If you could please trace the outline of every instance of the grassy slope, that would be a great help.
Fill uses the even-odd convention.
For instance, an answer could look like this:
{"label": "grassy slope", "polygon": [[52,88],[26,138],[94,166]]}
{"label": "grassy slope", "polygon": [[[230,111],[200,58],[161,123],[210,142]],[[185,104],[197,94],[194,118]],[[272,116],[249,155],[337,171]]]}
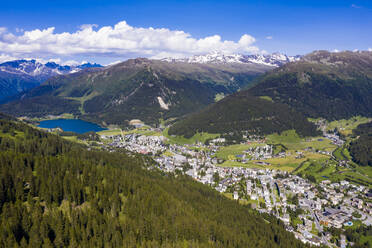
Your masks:
{"label": "grassy slope", "polygon": [[174,135],[169,135],[168,130],[170,129],[166,129],[163,131],[163,135],[169,139],[169,143],[180,144],[178,145],[189,144],[194,144],[198,142],[205,143],[206,140],[216,138],[220,136],[219,134],[204,133],[197,133],[191,137],[190,138],[186,138],[182,136]]}
{"label": "grassy slope", "polygon": [[343,119],[330,122],[327,127],[327,130],[334,130],[336,127],[340,132],[340,133],[346,136],[348,136],[352,134],[352,130],[356,128],[358,125],[372,121],[372,118],[370,118],[359,116],[355,116],[355,117],[348,119]]}

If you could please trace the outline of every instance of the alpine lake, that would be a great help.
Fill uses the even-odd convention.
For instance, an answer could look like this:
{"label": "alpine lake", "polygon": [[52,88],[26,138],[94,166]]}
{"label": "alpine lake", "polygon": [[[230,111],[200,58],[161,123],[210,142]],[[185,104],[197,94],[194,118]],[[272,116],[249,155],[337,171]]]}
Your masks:
{"label": "alpine lake", "polygon": [[68,132],[73,132],[81,134],[83,133],[90,132],[98,132],[106,129],[94,123],[78,119],[54,119],[52,120],[45,120],[40,122],[38,126],[38,127],[43,128],[53,129],[54,128],[61,128],[63,131]]}

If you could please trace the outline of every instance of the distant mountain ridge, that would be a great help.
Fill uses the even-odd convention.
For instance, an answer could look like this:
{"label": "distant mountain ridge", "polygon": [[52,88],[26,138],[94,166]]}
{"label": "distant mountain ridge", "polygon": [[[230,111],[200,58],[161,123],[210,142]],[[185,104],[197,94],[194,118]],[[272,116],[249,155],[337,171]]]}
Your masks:
{"label": "distant mountain ridge", "polygon": [[0,64],[0,102],[4,102],[11,99],[16,95],[20,93],[38,86],[39,85],[46,80],[54,76],[60,75],[64,75],[77,72],[87,68],[99,68],[103,65],[96,64],[86,63],[79,65],[74,66],[66,65],[60,65],[54,62],[48,62],[44,64],[33,59],[31,60],[17,60],[5,62]]}
{"label": "distant mountain ridge", "polygon": [[0,71],[13,74],[23,75],[27,75],[33,77],[39,81],[43,81],[53,76],[57,75],[61,75],[76,72],[86,68],[99,67],[103,67],[102,65],[94,63],[94,64],[89,63],[85,63],[80,65],[61,65],[54,62],[48,62],[44,64],[33,59],[31,60],[20,60],[8,61],[0,64]]}
{"label": "distant mountain ridge", "polygon": [[250,93],[257,96],[268,96],[274,101],[280,103],[284,103],[290,106],[309,117],[316,118],[321,117],[330,120],[349,118],[357,115],[368,116],[372,116],[372,52],[365,51],[357,52],[347,51],[334,53],[326,51],[314,51],[295,63],[288,63],[280,67],[269,72],[259,79],[257,84],[253,87],[249,89]]}
{"label": "distant mountain ridge", "polygon": [[[100,68],[104,66],[94,63],[86,63],[79,65],[62,65],[52,62],[42,63],[34,59],[28,60],[23,59],[21,60],[8,61],[0,64],[0,103],[8,102],[17,98],[21,92],[24,92],[38,86],[43,82],[54,76],[65,75],[77,72],[87,68]],[[252,67],[267,67],[266,71],[283,65],[290,62],[294,62],[299,60],[302,56],[288,56],[280,53],[248,55],[236,54],[224,54],[216,51],[205,55],[195,55],[191,57],[179,59],[165,58],[160,60],[164,62],[175,63],[222,65],[236,64],[245,65]]]}
{"label": "distant mountain ridge", "polygon": [[205,64],[226,64],[230,63],[251,64],[257,64],[275,67],[278,67],[290,62],[294,62],[300,60],[302,56],[299,55],[295,56],[289,56],[281,53],[265,54],[244,55],[242,54],[226,54],[217,51],[204,55],[196,55],[186,58],[181,58],[177,59],[173,58],[165,58],[161,61],[174,62],[196,63]]}
{"label": "distant mountain ridge", "polygon": [[6,104],[0,107],[4,112],[16,115],[37,116],[44,116],[50,114],[72,113],[77,116],[99,123],[126,125],[132,119],[139,119],[149,124],[157,124],[162,119],[167,119],[181,116],[198,110],[214,102],[217,94],[227,95],[247,86],[258,76],[273,68],[268,66],[259,64],[212,64],[172,63],[142,58],[128,60],[124,62],[102,68],[93,68],[74,73],[61,75],[51,78],[39,86],[27,92],[17,101]]}
{"label": "distant mountain ridge", "polygon": [[255,84],[247,89],[231,95],[218,102],[175,123],[169,130],[169,134],[180,135],[190,137],[198,132],[223,133],[237,131],[247,131],[265,134],[293,129],[302,136],[317,135],[316,127],[307,121],[308,117],[317,118],[321,117],[330,120],[347,119],[357,115],[372,117],[372,52],[347,52],[333,53],[326,51],[316,51],[305,56],[300,60],[292,63],[288,63],[280,67],[270,71],[256,79]]}

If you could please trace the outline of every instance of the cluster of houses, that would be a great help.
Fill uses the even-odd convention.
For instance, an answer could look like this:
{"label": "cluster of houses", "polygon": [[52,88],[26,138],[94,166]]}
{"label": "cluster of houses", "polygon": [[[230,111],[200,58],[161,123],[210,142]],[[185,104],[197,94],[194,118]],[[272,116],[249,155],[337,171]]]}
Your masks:
{"label": "cluster of houses", "polygon": [[167,139],[163,136],[148,136],[135,133],[124,135],[117,135],[110,137],[113,141],[109,145],[113,147],[124,148],[129,151],[144,154],[155,154],[163,152],[167,149],[164,145],[164,141]]}
{"label": "cluster of houses", "polygon": [[271,145],[265,145],[263,146],[251,147],[246,150],[242,156],[243,159],[252,160],[263,160],[272,158],[273,154],[273,146]]}
{"label": "cluster of houses", "polygon": [[[329,245],[330,237],[322,232],[324,226],[340,228],[351,225],[356,218],[354,213],[358,213],[358,219],[367,225],[372,225],[371,199],[366,196],[369,188],[355,185],[345,181],[338,183],[331,183],[328,179],[317,185],[305,179],[280,170],[259,169],[240,167],[221,167],[218,163],[218,159],[214,156],[224,140],[219,138],[209,142],[208,149],[203,149],[207,146],[201,143],[194,145],[186,145],[168,144],[164,136],[148,136],[135,133],[130,134],[113,136],[110,146],[124,148],[130,151],[153,155],[157,168],[166,172],[177,173],[183,173],[202,183],[207,184],[222,193],[230,194],[233,199],[241,201],[246,201],[259,211],[275,215],[283,221],[289,231],[294,232],[295,236],[304,242],[316,245]],[[273,156],[273,147],[269,145],[261,145],[244,151],[242,159],[264,160]],[[298,201],[293,201],[294,196]]]}

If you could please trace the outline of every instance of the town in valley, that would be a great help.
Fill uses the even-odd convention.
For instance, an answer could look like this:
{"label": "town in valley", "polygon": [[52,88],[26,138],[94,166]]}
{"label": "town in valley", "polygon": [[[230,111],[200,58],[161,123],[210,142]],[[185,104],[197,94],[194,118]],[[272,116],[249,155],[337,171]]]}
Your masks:
{"label": "town in valley", "polygon": [[[226,196],[250,207],[260,212],[273,215],[283,221],[287,230],[294,233],[295,237],[306,243],[318,246],[322,245],[342,247],[346,247],[351,244],[347,242],[344,233],[338,231],[358,225],[372,226],[372,200],[371,182],[367,178],[353,181],[350,176],[336,178],[332,176],[346,174],[353,169],[354,163],[350,160],[337,156],[337,151],[341,151],[346,141],[341,138],[338,130],[332,130],[324,120],[317,120],[318,129],[323,130],[323,136],[297,141],[293,145],[299,149],[293,148],[279,137],[263,137],[255,135],[244,135],[242,140],[237,144],[227,144],[226,138],[215,136],[211,136],[206,139],[201,139],[189,144],[176,141],[177,137],[168,136],[165,128],[155,128],[145,125],[139,121],[133,121],[134,128],[127,130],[116,129],[99,132],[99,139],[93,142],[84,141],[92,148],[97,147],[111,151],[116,151],[120,149],[149,156],[156,162],[147,169],[159,170],[176,175],[187,175],[200,182],[208,185]],[[328,170],[333,167],[333,174],[312,173],[311,168],[322,166],[320,171]],[[293,163],[292,167],[287,164]]]}

